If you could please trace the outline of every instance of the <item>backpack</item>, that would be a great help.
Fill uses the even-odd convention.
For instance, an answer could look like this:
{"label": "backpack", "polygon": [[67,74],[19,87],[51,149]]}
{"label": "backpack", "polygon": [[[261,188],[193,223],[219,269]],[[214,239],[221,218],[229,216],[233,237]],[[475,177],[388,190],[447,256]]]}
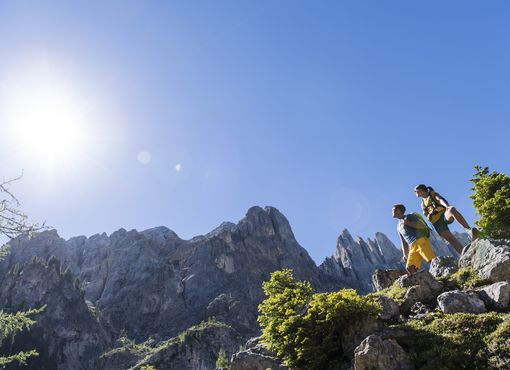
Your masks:
{"label": "backpack", "polygon": [[418,221],[426,227],[426,229],[423,229],[424,234],[427,238],[430,237],[430,229],[427,223],[421,215],[417,212],[413,212],[412,214],[418,219]]}
{"label": "backpack", "polygon": [[[432,215],[440,214],[446,210],[446,208],[436,201],[435,197],[436,193],[432,187],[428,187],[428,197],[430,198],[432,211],[428,208],[431,206],[427,207],[425,205],[425,199],[426,198],[422,199],[422,208],[424,212],[427,216],[430,219]],[[446,199],[442,198],[446,201],[447,203]]]}

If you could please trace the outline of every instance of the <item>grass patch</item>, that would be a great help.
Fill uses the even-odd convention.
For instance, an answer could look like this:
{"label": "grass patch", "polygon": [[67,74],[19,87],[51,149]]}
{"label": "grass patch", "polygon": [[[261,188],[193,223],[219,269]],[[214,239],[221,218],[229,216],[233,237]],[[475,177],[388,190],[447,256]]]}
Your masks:
{"label": "grass patch", "polygon": [[503,368],[510,366],[510,314],[507,314],[503,322],[499,324],[495,331],[485,338],[485,340],[490,356],[488,360],[490,366],[494,368]]}
{"label": "grass patch", "polygon": [[443,284],[444,290],[445,291],[460,289],[460,290],[473,288],[478,287],[485,285],[490,284],[490,281],[480,278],[474,269],[470,267],[465,267],[460,269],[456,272],[452,274],[445,277],[440,277],[436,279]]}
{"label": "grass patch", "polygon": [[462,313],[447,315],[439,313],[432,314],[423,319],[410,321],[399,327],[408,331],[410,335],[402,339],[402,344],[411,355],[417,368],[428,370],[472,368],[484,369],[495,364],[509,366],[510,348],[509,342],[510,332],[510,315],[491,312],[477,315]]}
{"label": "grass patch", "polygon": [[405,296],[409,287],[403,288],[399,287],[395,281],[391,286],[382,290],[377,292],[369,293],[367,296],[368,298],[381,296],[385,296],[394,300],[397,304],[401,305],[404,301]]}
{"label": "grass patch", "polygon": [[214,317],[209,317],[207,320],[203,321],[198,324],[191,327],[182,332],[178,336],[179,340],[182,344],[188,336],[198,334],[203,331],[208,329],[217,328],[230,328],[232,327],[223,322],[219,321]]}

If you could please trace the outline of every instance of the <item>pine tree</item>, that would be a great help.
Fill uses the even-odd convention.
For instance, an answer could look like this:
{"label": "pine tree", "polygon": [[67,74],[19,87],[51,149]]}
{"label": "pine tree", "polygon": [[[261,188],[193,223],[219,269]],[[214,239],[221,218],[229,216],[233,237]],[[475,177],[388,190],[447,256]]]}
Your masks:
{"label": "pine tree", "polygon": [[[3,199],[0,200],[0,233],[9,238],[14,238],[22,234],[30,234],[35,231],[40,230],[45,227],[27,222],[27,217],[19,208],[19,201],[9,189],[9,185],[14,181],[18,180],[20,177],[0,183],[0,195]],[[31,319],[32,316],[42,312],[45,308],[45,306],[38,309],[34,309],[23,312],[7,313],[0,309],[0,348],[5,340],[12,337],[18,332],[28,328],[36,322]],[[21,364],[26,364],[26,360],[30,357],[38,355],[37,350],[32,350],[13,354],[4,354],[0,353],[0,366],[4,366],[15,361]],[[10,251],[10,246],[7,244],[0,248],[0,262]]]}
{"label": "pine tree", "polygon": [[480,216],[480,220],[476,222],[477,226],[481,229],[484,236],[491,238],[510,238],[510,177],[505,174],[494,171],[491,174],[488,167],[475,166],[476,173],[470,181],[474,184],[472,188],[474,192],[470,197],[473,201],[473,205],[477,212]]}
{"label": "pine tree", "polygon": [[216,368],[228,368],[229,366],[229,362],[226,356],[226,353],[224,349],[222,347],[219,352],[218,358],[216,364]]}

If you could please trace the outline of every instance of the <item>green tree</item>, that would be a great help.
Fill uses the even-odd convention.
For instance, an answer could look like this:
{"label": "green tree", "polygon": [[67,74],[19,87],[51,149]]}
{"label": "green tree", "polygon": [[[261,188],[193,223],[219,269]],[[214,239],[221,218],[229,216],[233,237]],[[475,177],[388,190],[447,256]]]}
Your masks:
{"label": "green tree", "polygon": [[229,368],[229,362],[227,358],[225,350],[222,347],[219,352],[218,358],[216,364],[216,368]]}
{"label": "green tree", "polygon": [[369,316],[377,316],[381,309],[379,305],[368,298],[357,295],[353,289],[346,289],[331,293],[314,293],[309,282],[296,282],[292,274],[292,270],[285,269],[273,273],[269,281],[263,283],[263,290],[268,297],[259,306],[259,320],[262,330],[262,341],[291,367],[299,369],[319,369],[340,367],[350,360],[342,350],[341,339],[343,330],[347,324],[357,320],[362,320]]}
{"label": "green tree", "polygon": [[44,224],[41,225],[28,222],[28,216],[19,209],[20,203],[10,190],[10,185],[15,181],[19,180],[22,176],[22,174],[18,177],[10,180],[6,180],[0,183],[0,197],[2,198],[0,201],[0,234],[2,234],[9,238],[14,238],[22,234],[30,234],[45,228]]}
{"label": "green tree", "polygon": [[[22,234],[30,234],[36,231],[43,229],[44,225],[33,224],[28,222],[27,216],[18,208],[20,204],[18,200],[9,189],[10,184],[18,179],[22,176],[11,180],[4,181],[0,183],[0,235],[4,235],[8,238],[14,238]],[[34,322],[30,317],[43,311],[45,307],[38,309],[34,309],[24,312],[9,313],[3,312],[0,308],[0,347],[5,340],[14,336],[16,332],[29,328]],[[37,351],[31,350],[24,352],[20,352],[15,354],[9,355],[0,354],[0,366],[4,366],[12,362],[16,361],[21,364],[26,364],[26,361],[29,357],[38,355]],[[7,244],[0,248],[0,261],[8,254],[11,247]]]}
{"label": "green tree", "polygon": [[[31,319],[31,316],[41,313],[46,308],[44,307],[23,312],[19,312],[12,314],[4,312],[0,309],[0,347],[7,338],[12,336],[17,332],[28,328],[36,322]],[[6,356],[0,355],[0,366],[4,366],[12,362],[16,361],[22,364],[26,364],[26,359],[32,356],[38,355],[36,349],[24,352],[19,352],[15,354]]]}
{"label": "green tree", "polygon": [[471,180],[473,193],[470,197],[473,201],[473,205],[480,217],[476,224],[481,230],[483,235],[490,238],[510,238],[510,177],[505,174],[494,171],[491,174],[488,167],[475,166],[476,172]]}

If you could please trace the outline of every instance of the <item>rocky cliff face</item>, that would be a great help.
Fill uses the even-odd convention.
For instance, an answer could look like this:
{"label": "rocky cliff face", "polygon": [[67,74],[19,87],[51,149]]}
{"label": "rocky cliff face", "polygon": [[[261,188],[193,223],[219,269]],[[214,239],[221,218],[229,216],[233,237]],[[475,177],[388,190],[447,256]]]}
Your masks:
{"label": "rocky cliff face", "polygon": [[111,345],[111,338],[104,329],[97,314],[86,303],[77,281],[69,270],[62,266],[58,259],[53,257],[46,262],[39,258],[35,257],[22,264],[18,265],[3,277],[0,289],[0,307],[7,312],[15,312],[46,306],[45,310],[35,318],[37,324],[28,332],[23,332],[15,336],[13,342],[7,344],[11,353],[36,347],[39,352],[39,356],[28,360],[29,368],[97,369],[97,360],[101,353]]}
{"label": "rocky cliff face", "polygon": [[[64,240],[54,230],[41,233],[30,239],[21,237],[10,242],[11,251],[0,264],[0,278],[2,282],[1,308],[23,309],[46,301],[33,296],[22,297],[16,292],[28,289],[38,281],[46,281],[52,269],[47,266],[34,270],[31,283],[12,273],[12,269],[25,263],[35,256],[46,261],[53,255],[67,271],[64,279],[72,279],[76,303],[81,319],[92,332],[90,341],[95,349],[79,349],[79,353],[95,353],[109,346],[112,338],[117,338],[122,331],[138,342],[153,336],[163,339],[175,337],[186,329],[213,316],[231,326],[243,340],[258,333],[257,306],[263,298],[261,283],[269,278],[271,272],[284,268],[291,268],[298,279],[311,281],[316,290],[322,291],[350,287],[364,293],[373,290],[371,275],[375,268],[401,268],[401,253],[385,235],[377,233],[374,240],[353,239],[347,230],[340,235],[334,256],[327,258],[319,268],[296,240],[287,219],[275,208],[252,207],[238,224],[224,223],[208,234],[184,240],[166,227],[158,227],[140,232],[121,229],[110,235],[98,234],[88,238],[82,236]],[[52,296],[55,311],[63,310],[62,298]],[[41,319],[43,335],[49,336],[53,330]],[[73,327],[74,332],[83,333]],[[97,317],[91,314],[95,310]]]}

